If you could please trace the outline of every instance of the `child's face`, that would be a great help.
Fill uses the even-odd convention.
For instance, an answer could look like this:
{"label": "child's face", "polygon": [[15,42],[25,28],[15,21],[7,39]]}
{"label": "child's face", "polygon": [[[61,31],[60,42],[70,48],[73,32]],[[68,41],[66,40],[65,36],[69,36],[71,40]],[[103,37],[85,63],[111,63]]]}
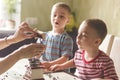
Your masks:
{"label": "child's face", "polygon": [[88,26],[86,22],[83,22],[80,26],[78,32],[77,38],[76,41],[77,44],[79,49],[89,50],[94,48],[98,47],[98,43],[97,42],[99,39],[97,35],[97,31],[96,33],[95,29],[91,28],[89,25]]}
{"label": "child's face", "polygon": [[67,10],[61,7],[53,7],[52,11],[51,12],[51,23],[53,27],[53,28],[58,29],[64,29],[65,25],[69,22],[69,14]]}

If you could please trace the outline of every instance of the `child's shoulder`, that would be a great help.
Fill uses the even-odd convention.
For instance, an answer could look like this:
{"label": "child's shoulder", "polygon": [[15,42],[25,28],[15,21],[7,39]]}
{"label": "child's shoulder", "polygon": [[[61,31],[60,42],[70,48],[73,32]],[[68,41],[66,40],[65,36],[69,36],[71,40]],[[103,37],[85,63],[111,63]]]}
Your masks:
{"label": "child's shoulder", "polygon": [[64,33],[60,34],[66,38],[72,39],[72,37],[66,32],[62,32]]}
{"label": "child's shoulder", "polygon": [[106,60],[107,61],[112,59],[105,53],[106,52],[101,51],[100,52],[100,57],[102,60]]}
{"label": "child's shoulder", "polygon": [[81,50],[79,49],[75,51],[76,54],[80,54],[80,55],[84,53],[84,50]]}
{"label": "child's shoulder", "polygon": [[99,50],[99,51],[102,56],[108,57],[110,56],[106,55],[108,54],[103,51]]}

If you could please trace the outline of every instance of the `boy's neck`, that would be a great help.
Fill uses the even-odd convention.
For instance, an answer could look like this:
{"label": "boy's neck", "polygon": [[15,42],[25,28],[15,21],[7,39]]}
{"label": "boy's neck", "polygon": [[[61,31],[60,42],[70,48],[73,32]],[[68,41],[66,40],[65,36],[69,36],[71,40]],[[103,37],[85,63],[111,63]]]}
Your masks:
{"label": "boy's neck", "polygon": [[99,49],[95,49],[97,50],[85,51],[85,56],[84,54],[85,59],[89,61],[90,59],[94,59],[99,53]]}
{"label": "boy's neck", "polygon": [[53,35],[59,35],[63,33],[65,31],[63,30],[52,30]]}

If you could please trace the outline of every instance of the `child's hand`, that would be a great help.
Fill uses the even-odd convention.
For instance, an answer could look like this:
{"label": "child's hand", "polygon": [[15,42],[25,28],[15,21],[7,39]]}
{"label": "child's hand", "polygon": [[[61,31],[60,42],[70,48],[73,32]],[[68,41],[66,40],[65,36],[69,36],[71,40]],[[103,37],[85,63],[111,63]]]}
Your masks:
{"label": "child's hand", "polygon": [[56,65],[52,65],[50,68],[51,71],[56,71],[63,70],[64,69],[62,65],[63,64],[54,64]]}
{"label": "child's hand", "polygon": [[93,80],[104,80],[100,78],[96,78],[94,79],[90,79]]}
{"label": "child's hand", "polygon": [[51,63],[46,61],[47,62],[41,62],[41,64],[39,65],[44,66],[45,69],[49,69],[49,68],[51,65]]}
{"label": "child's hand", "polygon": [[90,80],[113,80],[111,79],[105,79],[99,78],[95,78]]}

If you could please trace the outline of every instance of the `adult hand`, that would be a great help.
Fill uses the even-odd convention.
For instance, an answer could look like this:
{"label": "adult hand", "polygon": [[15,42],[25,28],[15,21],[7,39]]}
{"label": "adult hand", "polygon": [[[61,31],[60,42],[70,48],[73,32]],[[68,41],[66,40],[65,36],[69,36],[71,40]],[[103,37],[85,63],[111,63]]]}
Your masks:
{"label": "adult hand", "polygon": [[21,40],[32,38],[36,36],[37,35],[35,31],[30,27],[29,26],[26,22],[22,22],[13,36],[13,37],[16,42],[23,41]]}
{"label": "adult hand", "polygon": [[41,54],[45,49],[45,45],[42,44],[32,43],[28,45],[25,45],[16,50],[17,52],[18,50],[18,56],[21,58],[19,59],[26,58],[31,58],[38,55],[42,55]]}

